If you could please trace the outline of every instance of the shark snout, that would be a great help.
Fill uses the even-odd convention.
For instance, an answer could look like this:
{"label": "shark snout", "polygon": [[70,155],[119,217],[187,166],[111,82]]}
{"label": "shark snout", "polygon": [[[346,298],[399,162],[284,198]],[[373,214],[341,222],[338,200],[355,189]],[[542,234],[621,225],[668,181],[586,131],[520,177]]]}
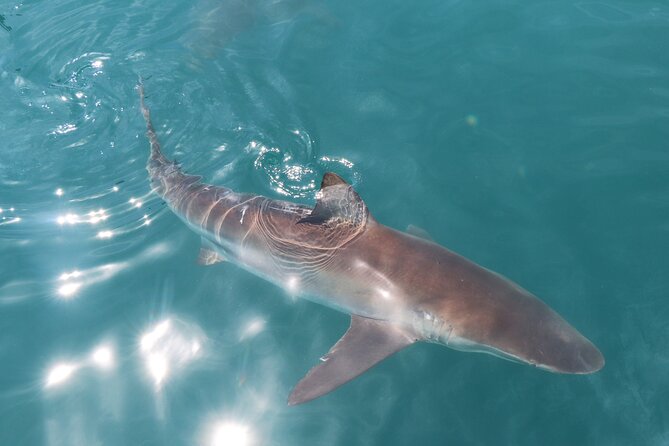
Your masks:
{"label": "shark snout", "polygon": [[537,364],[541,367],[557,373],[576,374],[588,374],[596,372],[604,366],[605,362],[604,356],[592,343],[577,332],[575,332],[576,339],[569,342],[556,354],[545,364]]}
{"label": "shark snout", "polygon": [[604,357],[595,345],[564,319],[542,302],[529,294],[517,296],[520,305],[509,305],[504,322],[504,334],[490,344],[498,349],[509,354],[514,358],[551,372],[569,374],[588,374],[596,372],[604,366],[605,362]]}
{"label": "shark snout", "polygon": [[605,362],[604,357],[597,347],[578,331],[556,315],[552,316],[552,329],[545,331],[529,356],[530,361],[539,367],[556,373],[575,374],[588,374],[596,372],[604,366]]}

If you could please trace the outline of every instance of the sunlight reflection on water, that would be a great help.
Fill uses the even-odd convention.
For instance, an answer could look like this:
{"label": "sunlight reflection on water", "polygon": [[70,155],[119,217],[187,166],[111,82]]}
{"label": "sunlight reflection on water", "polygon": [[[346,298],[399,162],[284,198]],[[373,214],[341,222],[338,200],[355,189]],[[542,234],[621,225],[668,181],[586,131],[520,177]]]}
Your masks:
{"label": "sunlight reflection on water", "polygon": [[78,371],[87,367],[96,369],[105,372],[115,369],[116,363],[113,343],[104,342],[97,346],[88,354],[84,355],[82,359],[57,362],[48,369],[44,383],[44,389],[59,387],[64,385],[73,378]]}
{"label": "sunlight reflection on water", "polygon": [[145,364],[146,369],[154,384],[156,392],[160,391],[169,377],[177,374],[184,369],[193,361],[203,356],[203,348],[206,338],[201,329],[195,323],[187,323],[177,318],[168,318],[149,328],[140,338],[140,352]]}
{"label": "sunlight reflection on water", "polygon": [[[198,0],[194,2],[60,0],[16,3],[0,11],[0,62],[2,153],[0,160],[0,349],[4,370],[0,394],[4,429],[0,429],[0,444],[91,445],[192,444],[222,446],[322,444],[493,443],[501,437],[514,444],[570,444],[586,438],[604,444],[666,444],[661,393],[648,390],[666,388],[663,327],[664,251],[659,247],[667,228],[663,120],[667,117],[666,56],[662,46],[668,16],[663,5],[647,3],[496,3],[433,2],[424,4]],[[151,82],[151,100],[164,152],[182,163],[185,170],[242,191],[311,204],[324,172],[332,170],[362,189],[374,216],[398,229],[412,223],[428,227],[435,236],[546,288],[606,346],[612,364],[598,376],[573,380],[540,375],[419,345],[322,400],[286,410],[287,392],[344,331],[347,317],[285,299],[282,292],[228,264],[202,268],[195,264],[200,241],[150,191],[145,167],[147,143],[134,89],[139,73]],[[301,283],[287,276],[287,287],[297,291]],[[390,295],[386,286],[376,289],[381,297]]]}
{"label": "sunlight reflection on water", "polygon": [[209,446],[252,446],[254,443],[254,439],[251,431],[249,427],[241,423],[234,421],[224,421],[219,423],[218,423],[213,427],[210,440],[208,443]]}

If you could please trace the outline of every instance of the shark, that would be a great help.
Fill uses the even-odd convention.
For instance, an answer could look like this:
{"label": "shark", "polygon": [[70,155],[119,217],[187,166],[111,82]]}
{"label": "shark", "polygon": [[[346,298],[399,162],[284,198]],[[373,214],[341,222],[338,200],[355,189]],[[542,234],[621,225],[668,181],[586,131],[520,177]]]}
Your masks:
{"label": "shark", "polygon": [[205,266],[227,261],[277,285],[291,295],[305,298],[351,315],[350,327],[329,351],[293,388],[288,398],[288,405],[301,404],[322,396],[357,377],[384,359],[417,342],[437,343],[457,350],[487,353],[555,373],[590,374],[601,369],[606,361],[597,347],[540,299],[510,280],[439,245],[417,227],[404,233],[378,223],[354,188],[336,173],[325,173],[313,207],[203,183],[201,177],[184,173],[179,166],[164,156],[145,101],[143,82],[138,88],[150,149],[146,168],[152,189],[186,225],[201,237],[202,245],[197,262]]}

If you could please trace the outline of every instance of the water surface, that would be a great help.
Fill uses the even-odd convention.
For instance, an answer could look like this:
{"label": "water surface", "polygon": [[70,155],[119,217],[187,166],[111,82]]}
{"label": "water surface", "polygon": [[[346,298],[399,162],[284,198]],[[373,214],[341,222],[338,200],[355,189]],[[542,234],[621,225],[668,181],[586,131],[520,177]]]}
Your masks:
{"label": "water surface", "polygon": [[[407,2],[261,1],[5,1],[0,2],[0,348],[0,443],[16,445],[273,445],[538,444],[669,445],[668,349],[669,123],[669,9],[664,2]],[[285,295],[281,290],[231,265],[197,266],[198,240],[150,191],[144,166],[148,148],[135,89],[138,77],[144,76],[153,117],[166,153],[210,183],[310,204],[323,172],[334,171],[353,183],[378,220],[397,229],[416,224],[442,244],[513,279],[542,298],[601,348],[608,361],[603,371],[591,376],[555,375],[484,355],[466,354],[433,345],[412,346],[332,394],[300,407],[286,407],[288,391],[348,328],[348,316]]]}

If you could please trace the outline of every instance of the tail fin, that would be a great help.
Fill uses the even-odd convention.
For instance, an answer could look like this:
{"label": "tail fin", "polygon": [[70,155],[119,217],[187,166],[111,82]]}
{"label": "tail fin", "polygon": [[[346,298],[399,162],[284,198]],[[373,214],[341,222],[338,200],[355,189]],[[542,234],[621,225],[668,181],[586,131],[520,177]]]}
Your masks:
{"label": "tail fin", "polygon": [[138,90],[140,98],[140,105],[141,111],[146,122],[147,132],[147,136],[150,142],[150,153],[148,167],[149,168],[161,167],[171,163],[162,153],[159,142],[150,118],[150,112],[145,103],[144,87],[142,78],[140,76],[138,86]]}
{"label": "tail fin", "polygon": [[149,174],[149,177],[153,190],[169,203],[175,198],[166,196],[168,191],[175,190],[175,185],[188,186],[199,182],[202,177],[188,175],[184,174],[176,163],[170,161],[162,154],[159,142],[150,117],[150,112],[148,108],[145,104],[145,99],[143,82],[140,76],[138,86],[138,90],[140,98],[140,107],[146,123],[147,133],[150,143],[150,153],[146,168]]}

